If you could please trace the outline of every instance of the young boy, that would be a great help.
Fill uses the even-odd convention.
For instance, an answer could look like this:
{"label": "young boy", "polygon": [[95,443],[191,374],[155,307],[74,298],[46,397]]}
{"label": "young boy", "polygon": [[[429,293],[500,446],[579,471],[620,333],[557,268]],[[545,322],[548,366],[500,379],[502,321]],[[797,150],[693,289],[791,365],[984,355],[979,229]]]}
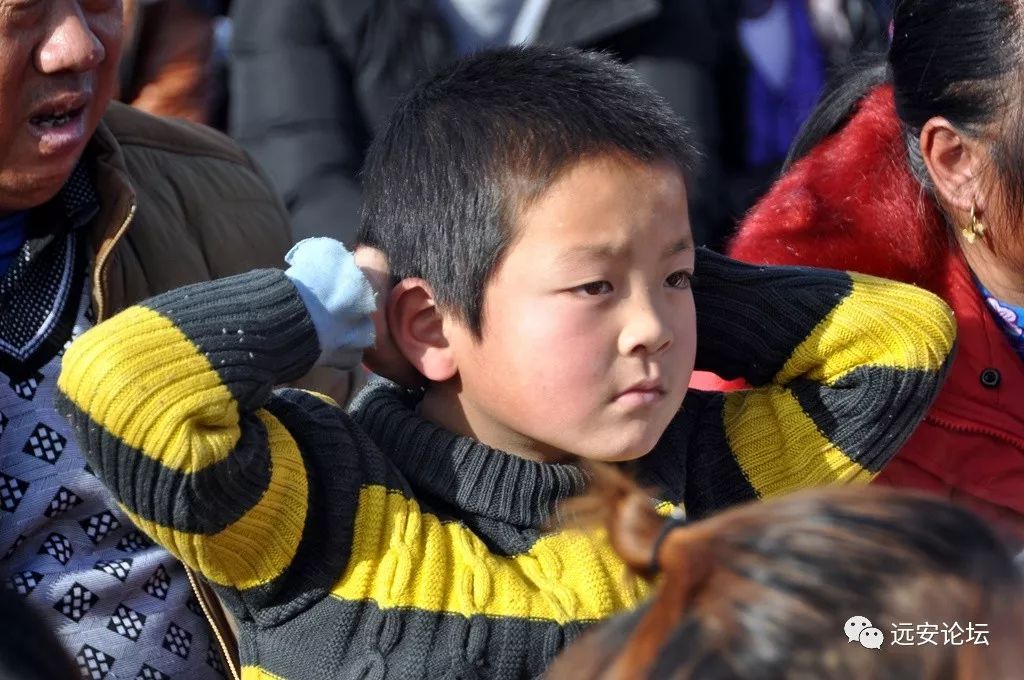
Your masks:
{"label": "young boy", "polygon": [[[952,351],[955,326],[940,300],[915,288],[851,274],[798,268],[756,268],[694,249],[688,227],[685,178],[695,156],[680,122],[630,71],[599,55],[554,48],[520,48],[473,56],[436,76],[404,101],[373,147],[365,173],[364,243],[383,251],[395,286],[379,299],[377,344],[366,361],[384,375],[412,375],[426,385],[411,391],[383,381],[369,385],[347,413],[310,392],[271,389],[321,362],[350,366],[373,341],[373,291],[341,244],[324,239],[303,242],[289,255],[289,272],[261,271],[164,294],[100,324],[68,349],[60,382],[65,408],[93,468],[143,530],[207,578],[239,621],[244,674],[249,678],[422,677],[536,677],[583,626],[635,605],[648,590],[627,580],[603,533],[541,532],[559,502],[586,486],[575,457],[628,463],[632,472],[696,518],[732,504],[812,485],[872,478],[902,443],[935,394]],[[755,389],[734,394],[686,392],[696,354],[699,367],[747,380]],[[366,268],[379,281],[380,264]]]}

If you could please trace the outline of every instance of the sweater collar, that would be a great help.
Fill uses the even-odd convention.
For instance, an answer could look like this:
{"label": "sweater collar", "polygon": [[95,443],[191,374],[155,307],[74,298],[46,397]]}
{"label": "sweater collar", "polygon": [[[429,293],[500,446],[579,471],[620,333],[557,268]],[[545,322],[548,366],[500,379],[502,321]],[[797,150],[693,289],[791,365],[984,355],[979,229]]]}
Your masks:
{"label": "sweater collar", "polygon": [[406,478],[415,491],[443,501],[468,513],[521,527],[542,528],[560,501],[583,492],[586,478],[578,467],[568,464],[548,464],[527,460],[485,445],[475,439],[458,435],[423,418],[414,410],[422,394],[405,390],[390,382],[375,378],[354,400],[349,410],[352,416]]}

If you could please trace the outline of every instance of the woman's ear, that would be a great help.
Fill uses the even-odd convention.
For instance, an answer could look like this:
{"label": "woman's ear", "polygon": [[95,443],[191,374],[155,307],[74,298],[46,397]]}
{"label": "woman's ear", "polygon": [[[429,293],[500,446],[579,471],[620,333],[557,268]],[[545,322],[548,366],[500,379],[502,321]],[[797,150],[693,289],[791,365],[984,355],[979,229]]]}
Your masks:
{"label": "woman's ear", "polygon": [[425,280],[417,278],[408,278],[399,281],[391,290],[386,305],[387,324],[393,338],[403,355],[422,375],[432,382],[443,382],[457,375],[457,368],[451,345],[445,334],[444,319],[436,303],[432,289]]}
{"label": "woman's ear", "polygon": [[945,118],[933,117],[926,122],[922,129],[919,141],[921,154],[941,203],[957,212],[968,213],[973,207],[984,211],[983,196],[978,183],[984,158],[983,149],[977,140],[966,137]]}

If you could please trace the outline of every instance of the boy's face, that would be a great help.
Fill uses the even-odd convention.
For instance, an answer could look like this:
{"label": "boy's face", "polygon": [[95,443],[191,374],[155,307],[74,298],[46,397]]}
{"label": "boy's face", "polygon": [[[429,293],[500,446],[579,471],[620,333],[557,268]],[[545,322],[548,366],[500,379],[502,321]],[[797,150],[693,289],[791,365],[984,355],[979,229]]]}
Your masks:
{"label": "boy's face", "polygon": [[629,460],[649,453],[680,407],[693,369],[696,340],[694,299],[689,284],[695,257],[688,217],[686,191],[681,173],[673,165],[644,163],[611,155],[589,158],[566,171],[557,182],[519,215],[516,238],[485,290],[482,340],[474,337],[463,325],[449,325],[449,333],[462,387],[457,396],[470,431],[483,443],[538,460],[558,460],[569,454],[602,461]]}

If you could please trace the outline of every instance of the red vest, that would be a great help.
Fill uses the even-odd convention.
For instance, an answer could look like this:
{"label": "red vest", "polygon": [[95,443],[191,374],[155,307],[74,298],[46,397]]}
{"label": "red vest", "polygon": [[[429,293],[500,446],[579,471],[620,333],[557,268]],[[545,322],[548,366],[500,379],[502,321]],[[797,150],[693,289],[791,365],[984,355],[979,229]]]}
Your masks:
{"label": "red vest", "polygon": [[877,483],[930,490],[965,503],[991,519],[1008,523],[1024,538],[1024,362],[1015,352],[979,293],[962,258],[951,254],[946,279],[946,290],[938,291],[955,312],[958,325],[958,351],[948,379],[929,413],[901,451],[878,478]]}

